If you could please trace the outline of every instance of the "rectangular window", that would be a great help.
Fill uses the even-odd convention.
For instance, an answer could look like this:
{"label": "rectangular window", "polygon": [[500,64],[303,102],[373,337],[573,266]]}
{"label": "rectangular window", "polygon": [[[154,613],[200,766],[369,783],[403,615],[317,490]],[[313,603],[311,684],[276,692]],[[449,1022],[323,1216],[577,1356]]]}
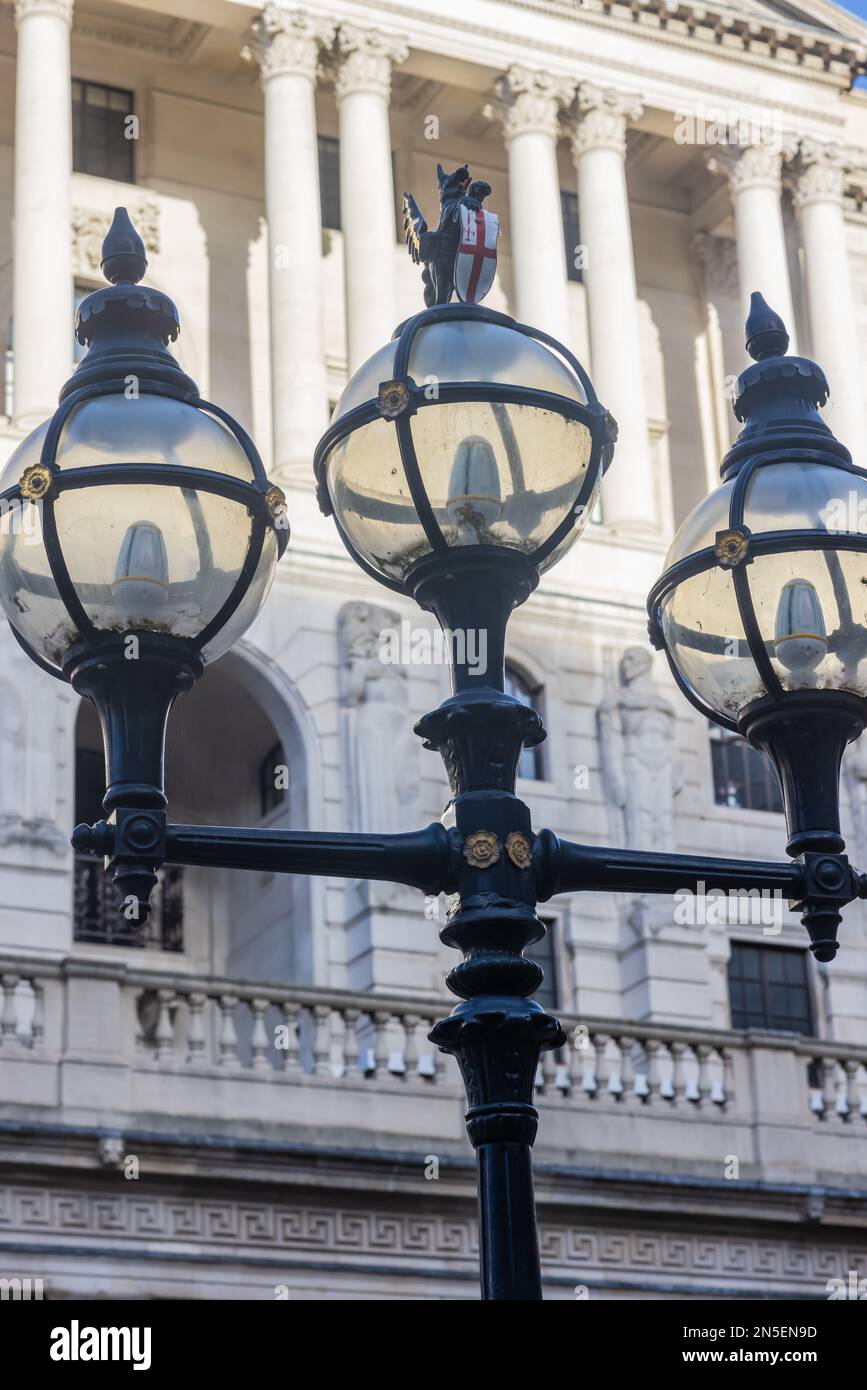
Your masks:
{"label": "rectangular window", "polygon": [[546,1011],[556,1012],[558,1005],[558,986],[556,966],[554,937],[555,923],[550,919],[544,919],[546,927],[546,934],[543,940],[526,948],[524,953],[525,957],[537,963],[543,969],[545,978],[538,990],[533,994],[533,998],[539,1002]]}
{"label": "rectangular window", "polygon": [[341,228],[340,181],[339,176],[339,140],[330,137],[318,136],[318,157],[322,228],[337,230]]}
{"label": "rectangular window", "polygon": [[781,791],[775,769],[763,753],[750,747],[740,736],[713,724],[710,733],[715,804],[719,805],[777,813],[783,810]]}
{"label": "rectangular window", "polygon": [[561,209],[564,237],[567,277],[570,281],[581,282],[583,278],[583,271],[581,267],[580,244],[580,233],[577,194],[561,190]]}
{"label": "rectangular window", "polygon": [[73,170],[97,176],[130,183],[134,182],[134,142],[131,125],[127,118],[134,114],[133,92],[74,78],[72,85]]}
{"label": "rectangular window", "polygon": [[813,1024],[807,969],[807,952],[799,949],[732,943],[728,970],[731,1022],[732,1028],[756,1028],[813,1035]]}

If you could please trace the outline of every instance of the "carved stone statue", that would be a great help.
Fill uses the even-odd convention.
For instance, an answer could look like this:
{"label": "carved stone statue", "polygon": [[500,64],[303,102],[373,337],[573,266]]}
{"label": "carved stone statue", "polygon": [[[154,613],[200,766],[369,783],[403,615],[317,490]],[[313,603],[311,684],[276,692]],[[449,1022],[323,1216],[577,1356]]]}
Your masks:
{"label": "carved stone statue", "polygon": [[[605,696],[596,713],[603,781],[611,820],[611,832],[619,844],[627,848],[670,853],[673,846],[674,800],[683,785],[682,768],[676,757],[676,714],[670,702],[654,688],[651,675],[652,657],[643,647],[628,647],[620,658],[618,687]],[[629,914],[633,925],[647,917],[644,900],[639,900],[637,913]]]}
{"label": "carved stone statue", "polygon": [[341,699],[345,732],[346,789],[351,829],[358,831],[396,831],[415,824],[418,813],[418,744],[410,729],[407,667],[384,659],[383,632],[400,629],[399,615],[378,606],[353,601],[342,608],[337,622],[340,657]]}

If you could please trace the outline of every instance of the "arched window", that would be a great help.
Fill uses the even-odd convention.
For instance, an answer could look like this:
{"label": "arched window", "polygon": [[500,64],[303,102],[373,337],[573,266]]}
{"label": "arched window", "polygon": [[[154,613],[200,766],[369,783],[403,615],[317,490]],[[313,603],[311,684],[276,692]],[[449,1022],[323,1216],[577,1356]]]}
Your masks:
{"label": "arched window", "polygon": [[[505,692],[542,715],[542,686],[533,684],[514,664],[507,662],[505,670]],[[518,777],[529,780],[542,780],[545,775],[543,744],[533,748],[523,748],[518,766]]]}

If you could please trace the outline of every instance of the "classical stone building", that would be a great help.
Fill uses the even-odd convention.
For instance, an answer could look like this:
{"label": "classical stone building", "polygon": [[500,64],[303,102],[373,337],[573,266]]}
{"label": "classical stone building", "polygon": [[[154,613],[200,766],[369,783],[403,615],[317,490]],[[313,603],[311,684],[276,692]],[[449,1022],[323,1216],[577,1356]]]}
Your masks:
{"label": "classical stone building", "polygon": [[[399,830],[440,816],[448,793],[440,765],[408,731],[447,691],[443,665],[381,662],[382,631],[427,621],[357,572],[314,503],[310,455],[348,376],[421,303],[419,277],[399,238],[402,190],[434,212],[436,161],[489,180],[503,223],[498,277],[488,302],[554,334],[579,355],[621,427],[616,460],[586,534],[513,619],[508,661],[513,687],[544,712],[549,740],[522,760],[520,789],[540,825],[577,840],[783,858],[778,790],[759,756],[708,728],[678,695],[646,643],[644,600],[679,520],[711,486],[733,430],[726,385],[743,365],[744,301],[759,288],[831,378],[830,424],[865,463],[864,358],[867,341],[867,95],[852,83],[867,64],[867,26],[826,0],[640,0],[436,0],[310,0],[259,7],[244,0],[22,0],[0,7],[0,317],[6,338],[1,457],[52,410],[72,362],[73,303],[99,282],[99,246],[114,205],[128,206],[149,248],[149,280],[177,300],[183,326],[176,352],[205,395],[240,418],[287,492],[294,536],[260,620],[172,714],[167,785],[175,820]],[[70,827],[98,815],[103,773],[95,719],[69,689],[33,668],[3,629],[0,647],[0,1275],[43,1278],[48,1297],[476,1298],[473,1165],[455,1070],[425,1042],[428,1021],[447,1010],[441,904],[406,889],[167,867],[146,940],[120,931],[98,861],[72,856]],[[710,901],[609,900],[592,895],[546,904],[545,999],[567,1023],[571,1045],[540,1068],[537,1184],[548,1297],[827,1297],[828,1281],[867,1269],[867,921],[860,906],[847,910],[837,962],[816,968],[797,919]],[[867,870],[867,762],[857,747],[844,769],[844,813],[855,863]]]}

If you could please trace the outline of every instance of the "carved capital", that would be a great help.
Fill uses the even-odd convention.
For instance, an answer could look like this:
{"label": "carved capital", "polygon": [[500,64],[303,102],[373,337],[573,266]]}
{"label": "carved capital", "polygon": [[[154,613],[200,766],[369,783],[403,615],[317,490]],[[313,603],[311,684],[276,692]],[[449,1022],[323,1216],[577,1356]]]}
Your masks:
{"label": "carved capital", "polygon": [[387,102],[390,97],[392,64],[404,62],[410,49],[404,36],[375,29],[370,29],[351,23],[342,23],[339,28],[337,46],[340,59],[336,79],[337,100],[361,92],[369,92],[380,96]]}
{"label": "carved capital", "polygon": [[800,143],[795,169],[794,202],[799,210],[816,202],[832,202],[842,207],[845,180],[846,160],[843,149],[834,143],[805,138]]}
{"label": "carved capital", "polygon": [[20,26],[24,20],[34,15],[46,15],[55,17],[64,21],[67,25],[71,26],[73,13],[73,0],[15,0],[15,18],[16,26]]}
{"label": "carved capital", "polygon": [[644,110],[637,94],[622,92],[613,88],[602,88],[590,83],[581,83],[576,102],[577,119],[572,132],[573,153],[576,159],[590,150],[609,148],[625,158],[627,127],[639,120]]}
{"label": "carved capital", "polygon": [[263,84],[275,76],[290,75],[303,77],[314,84],[316,77],[320,48],[332,44],[335,34],[335,25],[327,19],[300,8],[292,8],[271,1],[253,22],[244,55],[259,62]]}
{"label": "carved capital", "polygon": [[706,293],[712,299],[718,296],[737,298],[739,294],[739,281],[736,243],[732,239],[701,232],[694,236],[690,245],[691,256],[699,270]]}
{"label": "carved capital", "polygon": [[716,147],[706,162],[710,172],[722,175],[728,180],[735,195],[750,189],[767,188],[780,195],[782,186],[782,165],[784,160],[792,157],[796,149],[789,141],[773,142],[741,146]]}
{"label": "carved capital", "polygon": [[496,100],[486,108],[485,115],[502,120],[506,142],[518,135],[530,133],[542,133],[556,140],[560,131],[559,118],[561,108],[568,105],[574,96],[575,84],[568,79],[515,65],[497,81],[495,88]]}

